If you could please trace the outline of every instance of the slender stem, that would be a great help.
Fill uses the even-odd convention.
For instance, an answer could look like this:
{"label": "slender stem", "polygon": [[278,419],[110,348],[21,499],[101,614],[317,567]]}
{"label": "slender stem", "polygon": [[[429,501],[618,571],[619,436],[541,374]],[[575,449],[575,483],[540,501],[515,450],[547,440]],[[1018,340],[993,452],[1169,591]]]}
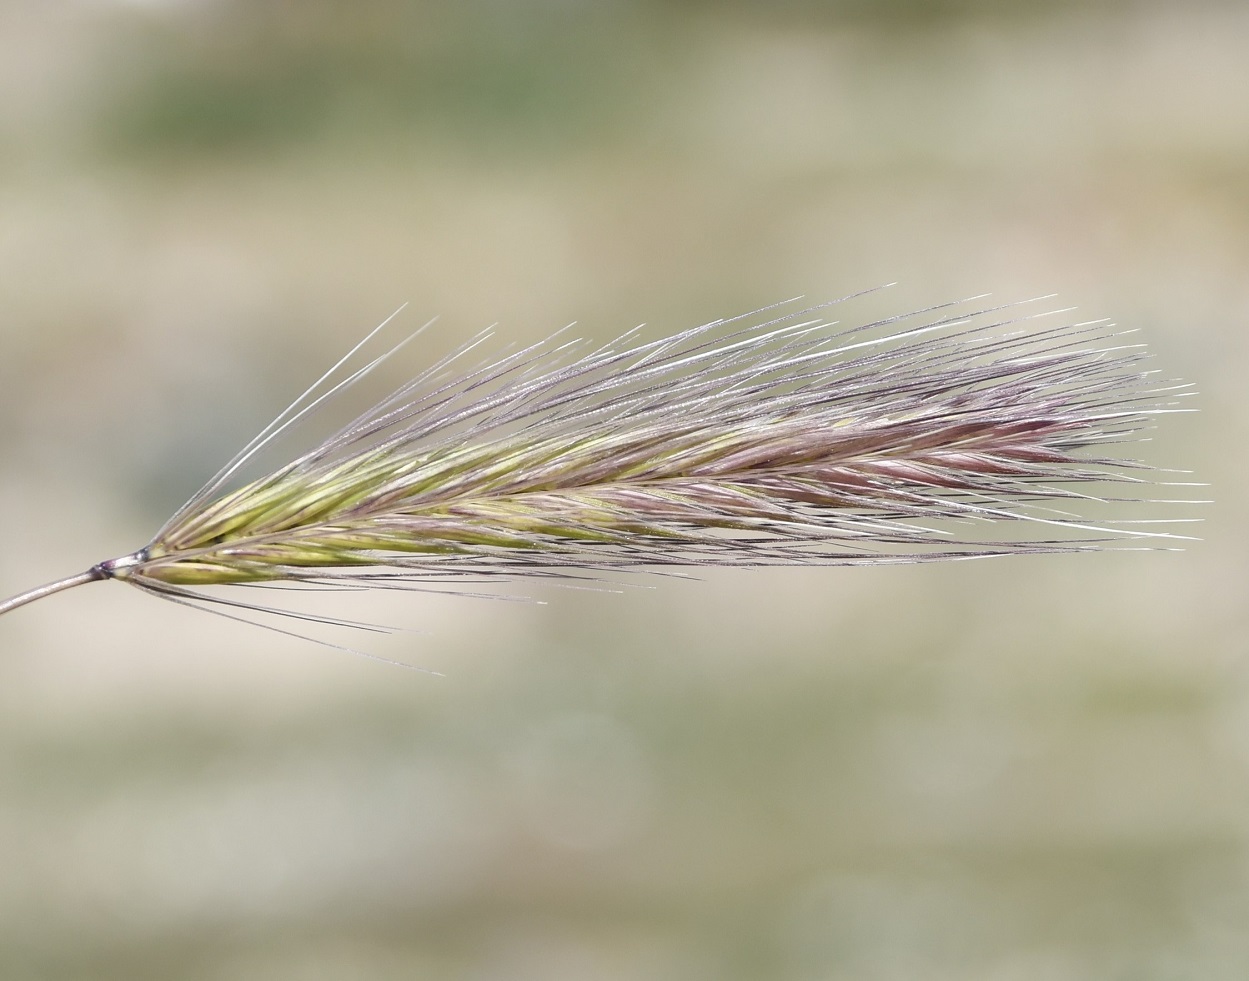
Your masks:
{"label": "slender stem", "polygon": [[83,573],[33,589],[0,602],[0,615],[54,593],[87,583],[104,579],[109,577],[103,571],[96,567]]}

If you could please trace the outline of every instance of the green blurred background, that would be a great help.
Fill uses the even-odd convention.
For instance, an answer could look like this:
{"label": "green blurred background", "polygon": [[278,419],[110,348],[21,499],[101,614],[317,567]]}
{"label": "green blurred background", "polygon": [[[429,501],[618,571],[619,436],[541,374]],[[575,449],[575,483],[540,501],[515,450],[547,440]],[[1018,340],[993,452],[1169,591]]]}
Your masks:
{"label": "green blurred background", "polygon": [[853,308],[858,319],[991,290],[1001,301],[1059,291],[1061,302],[1142,330],[1164,371],[1199,383],[1201,414],[1168,418],[1144,455],[1212,483],[1201,541],[1180,554],[1118,553],[909,568],[715,573],[698,582],[657,581],[616,594],[539,589],[544,605],[420,596],[381,598],[343,609],[420,629],[367,647],[447,674],[409,673],[98,585],[24,609],[0,621],[0,976],[6,979],[808,979],[1044,981],[1249,978],[1249,680],[1245,474],[1249,227],[1249,8],[1242,2],[1166,2],[474,0],[456,3],[232,0],[3,0],[0,35],[0,595],[135,549],[210,472],[352,342],[406,300],[405,324],[441,319],[405,358],[414,370],[490,322],[508,339],[532,340],[572,320],[599,340],[644,321],[661,333],[802,293],[816,301],[899,280]]}

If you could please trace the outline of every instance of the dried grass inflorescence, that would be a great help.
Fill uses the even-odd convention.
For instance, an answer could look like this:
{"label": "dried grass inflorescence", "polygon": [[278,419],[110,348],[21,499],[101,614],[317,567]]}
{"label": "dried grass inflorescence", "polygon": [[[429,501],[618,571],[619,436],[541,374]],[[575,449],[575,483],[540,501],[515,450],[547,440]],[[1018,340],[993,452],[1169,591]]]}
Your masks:
{"label": "dried grass inflorescence", "polygon": [[985,308],[966,301],[838,332],[825,318],[827,307],[784,314],[773,308],[646,342],[634,330],[601,348],[556,336],[474,367],[464,367],[488,335],[479,335],[303,456],[260,479],[226,492],[242,467],[284,430],[396,353],[398,347],[350,372],[367,337],[172,517],[144,549],[0,604],[0,612],[81,583],[113,577],[174,601],[265,609],[199,592],[195,587],[244,583],[427,587],[440,582],[534,576],[590,576],[676,566],[883,563],[1091,549],[1134,541],[1153,547],[1179,537],[1122,514],[1153,482],[1142,465],[1113,457],[1112,445],[1136,439],[1155,415],[1172,411],[1187,386],[1160,382],[1142,364],[1146,354],[1103,322],[1077,323],[1026,314],[1019,306]]}

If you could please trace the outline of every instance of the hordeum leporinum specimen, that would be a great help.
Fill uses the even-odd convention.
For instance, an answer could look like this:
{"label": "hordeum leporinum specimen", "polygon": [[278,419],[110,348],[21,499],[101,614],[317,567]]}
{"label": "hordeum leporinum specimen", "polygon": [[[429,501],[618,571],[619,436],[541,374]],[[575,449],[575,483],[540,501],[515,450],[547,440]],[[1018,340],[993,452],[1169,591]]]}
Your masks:
{"label": "hordeum leporinum specimen", "polygon": [[[615,577],[676,567],[877,564],[1133,547],[1170,547],[1178,542],[1175,487],[1123,451],[1163,414],[1180,411],[1189,386],[1160,379],[1139,342],[1105,322],[1074,322],[1068,312],[1030,313],[1027,306],[964,301],[847,329],[828,321],[830,306],[787,312],[786,304],[648,341],[636,329],[600,346],[558,334],[530,347],[490,356],[492,336],[479,334],[301,456],[257,480],[234,487],[238,471],[263,447],[397,353],[403,343],[372,359],[362,354],[377,330],[341,360],[171,517],[146,546],[0,603],[0,614],[72,586],[113,578],[156,596],[239,617],[281,612],[242,596],[202,588],[236,584],[424,588],[532,577]],[[301,618],[341,624],[333,616],[301,613]]]}

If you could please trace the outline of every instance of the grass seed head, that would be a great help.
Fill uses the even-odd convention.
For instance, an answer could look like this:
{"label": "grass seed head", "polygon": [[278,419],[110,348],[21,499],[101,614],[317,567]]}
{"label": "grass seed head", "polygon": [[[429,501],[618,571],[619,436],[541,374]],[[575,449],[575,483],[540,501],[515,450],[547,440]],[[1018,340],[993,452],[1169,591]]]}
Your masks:
{"label": "grass seed head", "polygon": [[246,486],[226,490],[241,466],[291,424],[376,367],[388,354],[351,373],[341,361],[190,501],[139,551],[0,604],[0,613],[63,588],[113,577],[178,602],[224,602],[193,587],[245,583],[343,584],[427,587],[433,580],[599,575],[675,566],[884,563],[1090,549],[1131,542],[1162,546],[1181,536],[1121,515],[1151,487],[1148,470],[1116,453],[1186,393],[1185,386],[1160,382],[1144,367],[1145,352],[1103,323],[1076,324],[1012,307],[991,309],[959,303],[841,332],[823,318],[828,308],[776,315],[774,309],[645,342],[633,331],[600,348],[557,337],[480,365],[465,367],[480,338],[444,359],[303,456]]}

